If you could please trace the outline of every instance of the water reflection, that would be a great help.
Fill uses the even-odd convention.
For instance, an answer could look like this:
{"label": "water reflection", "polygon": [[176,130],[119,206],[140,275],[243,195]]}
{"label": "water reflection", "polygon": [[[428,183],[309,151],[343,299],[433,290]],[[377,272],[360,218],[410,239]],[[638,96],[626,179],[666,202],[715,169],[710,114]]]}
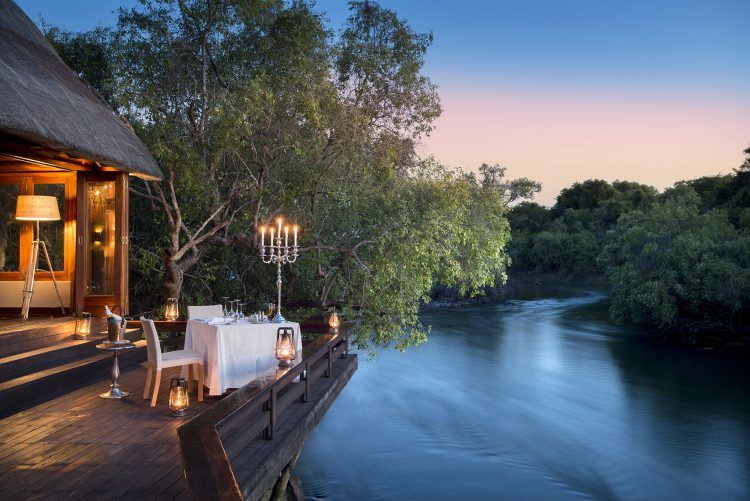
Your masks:
{"label": "water reflection", "polygon": [[386,352],[371,362],[362,359],[358,372],[309,440],[296,470],[310,499],[569,499],[573,498],[676,499],[746,499],[750,494],[750,384],[747,359],[713,353],[684,351],[643,343],[635,333],[607,321],[605,294],[592,289],[539,290],[523,300],[464,308],[460,317],[453,311],[429,311],[423,317],[434,327],[428,343],[406,353]]}

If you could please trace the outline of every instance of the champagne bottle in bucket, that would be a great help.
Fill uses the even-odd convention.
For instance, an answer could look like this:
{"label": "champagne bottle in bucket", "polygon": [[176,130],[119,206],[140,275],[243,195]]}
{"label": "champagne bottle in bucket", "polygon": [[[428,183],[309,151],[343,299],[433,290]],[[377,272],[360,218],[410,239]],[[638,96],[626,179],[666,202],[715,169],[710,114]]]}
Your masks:
{"label": "champagne bottle in bucket", "polygon": [[105,305],[105,313],[107,317],[107,326],[108,340],[111,342],[118,342],[122,341],[122,335],[121,327],[124,327],[125,322],[123,318],[115,314],[111,311],[107,305]]}

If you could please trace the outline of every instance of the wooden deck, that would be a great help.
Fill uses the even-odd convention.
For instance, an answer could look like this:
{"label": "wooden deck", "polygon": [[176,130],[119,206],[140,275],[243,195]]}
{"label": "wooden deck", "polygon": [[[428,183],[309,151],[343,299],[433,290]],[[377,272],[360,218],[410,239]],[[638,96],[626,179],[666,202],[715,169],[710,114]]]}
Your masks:
{"label": "wooden deck", "polygon": [[322,334],[304,346],[302,360],[291,368],[273,369],[233,393],[178,429],[189,495],[192,499],[253,500],[265,499],[269,490],[285,488],[276,484],[280,474],[287,479],[307,437],[323,417],[357,369],[358,364],[357,355],[348,353],[348,337],[343,332]]}
{"label": "wooden deck", "polygon": [[0,316],[0,335],[7,333],[25,329],[49,327],[68,322],[75,322],[76,318],[71,316],[63,317],[32,317],[25,321],[20,317],[2,318]]}
{"label": "wooden deck", "polygon": [[196,393],[191,394],[191,405],[185,418],[171,418],[167,405],[168,380],[178,369],[165,369],[157,406],[152,409],[142,397],[146,371],[140,367],[122,374],[120,381],[122,389],[131,392],[131,397],[123,400],[104,400],[97,396],[107,388],[108,382],[99,382],[0,420],[0,499],[59,499],[68,497],[74,499],[165,499],[186,498],[186,487],[177,436],[178,427],[220,399],[208,398],[202,403],[197,402]]}
{"label": "wooden deck", "polygon": [[[209,423],[225,442],[239,478],[234,492],[246,498],[257,499],[273,485],[276,477],[303,443],[306,436],[323,416],[357,367],[356,355],[346,356],[349,342],[337,334],[309,335],[316,331],[314,325],[307,330],[309,339],[303,343],[303,359],[296,368],[270,371],[268,377],[261,377],[227,397],[208,397],[199,404],[195,390],[191,395],[191,404],[186,417],[173,419],[167,405],[170,377],[177,375],[178,368],[164,370],[157,406],[152,409],[142,397],[147,370],[140,367],[121,373],[120,386],[131,393],[130,399],[105,400],[98,397],[110,383],[97,377],[57,398],[43,398],[44,402],[0,419],[0,499],[188,499],[188,485],[184,476],[185,468],[210,456],[200,450],[203,441],[189,435]],[[206,470],[192,468],[189,479],[200,481],[200,475],[216,469],[216,463]],[[216,492],[224,492],[225,488],[215,482]],[[49,387],[41,384],[34,388],[52,391]],[[295,380],[305,370],[306,377],[300,381]]]}

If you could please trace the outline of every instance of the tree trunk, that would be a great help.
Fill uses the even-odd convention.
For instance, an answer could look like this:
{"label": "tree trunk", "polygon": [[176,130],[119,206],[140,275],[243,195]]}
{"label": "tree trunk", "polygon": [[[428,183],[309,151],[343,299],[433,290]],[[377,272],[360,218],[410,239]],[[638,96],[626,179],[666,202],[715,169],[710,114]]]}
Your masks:
{"label": "tree trunk", "polygon": [[169,298],[173,297],[179,299],[183,282],[183,272],[175,261],[168,255],[164,260],[166,275],[164,286],[164,291],[168,299]]}

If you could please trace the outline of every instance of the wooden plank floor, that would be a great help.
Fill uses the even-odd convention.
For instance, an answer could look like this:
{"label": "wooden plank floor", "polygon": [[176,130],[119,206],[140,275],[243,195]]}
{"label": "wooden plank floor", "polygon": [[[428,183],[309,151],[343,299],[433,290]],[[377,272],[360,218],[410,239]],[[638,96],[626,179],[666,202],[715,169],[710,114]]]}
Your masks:
{"label": "wooden plank floor", "polygon": [[219,399],[208,397],[200,404],[194,389],[187,417],[171,418],[167,405],[169,377],[177,374],[178,368],[164,370],[157,406],[152,409],[142,397],[146,371],[140,367],[122,374],[120,382],[122,389],[131,392],[131,397],[123,400],[104,400],[97,396],[108,387],[108,382],[99,382],[0,420],[0,499],[181,499],[186,497],[180,452],[176,432],[176,428]]}
{"label": "wooden plank floor", "polygon": [[0,318],[0,335],[8,333],[12,333],[21,330],[29,330],[54,326],[67,323],[75,322],[76,318],[71,316],[65,317],[31,317],[25,321],[20,318]]}

